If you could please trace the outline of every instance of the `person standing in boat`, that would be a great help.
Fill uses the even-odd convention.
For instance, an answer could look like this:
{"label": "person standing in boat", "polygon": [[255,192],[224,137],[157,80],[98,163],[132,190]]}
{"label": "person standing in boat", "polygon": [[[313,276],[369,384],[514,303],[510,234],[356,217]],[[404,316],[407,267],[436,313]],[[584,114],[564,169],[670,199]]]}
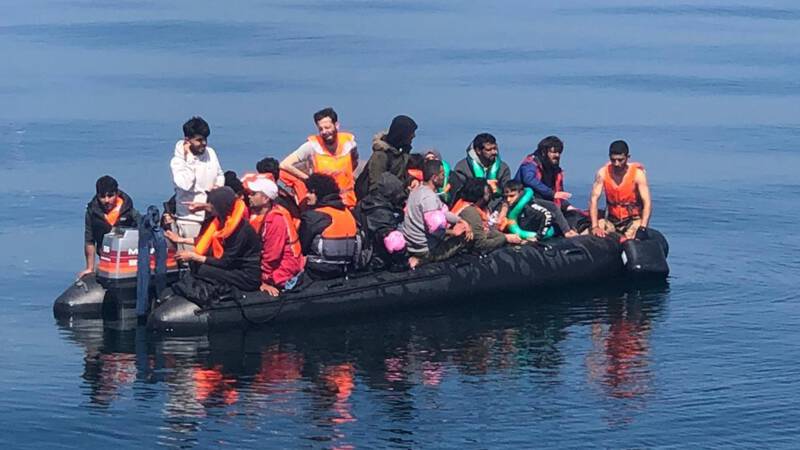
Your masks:
{"label": "person standing in boat", "polygon": [[[651,196],[644,168],[641,164],[629,161],[630,154],[628,144],[622,140],[616,140],[610,145],[609,154],[610,162],[602,167],[597,171],[590,198],[590,216],[592,225],[591,232],[594,236],[603,237],[608,233],[615,231],[622,234],[629,239],[635,238],[638,231],[648,227],[652,209]],[[606,198],[606,217],[600,219],[598,209],[599,198],[604,193]]]}
{"label": "person standing in boat", "polygon": [[319,134],[309,136],[305,142],[281,162],[280,167],[301,180],[305,180],[313,173],[325,174],[333,178],[337,183],[343,203],[349,208],[353,208],[356,203],[355,186],[355,170],[358,165],[357,143],[353,134],[339,130],[338,114],[332,108],[325,108],[315,113],[313,117]]}
{"label": "person standing in boat", "polygon": [[493,227],[489,223],[489,212],[487,208],[493,196],[493,190],[485,179],[474,178],[466,181],[461,191],[460,198],[453,207],[452,212],[467,222],[472,230],[474,237],[468,246],[470,250],[478,254],[485,254],[503,246],[507,243],[514,244],[519,244],[523,241],[518,235],[511,233],[505,234]]}
{"label": "person standing in boat", "polygon": [[299,234],[302,251],[306,256],[306,273],[312,280],[329,279],[344,276],[354,268],[360,247],[359,242],[357,225],[353,215],[343,202],[336,181],[328,175],[314,173],[306,180],[308,208],[302,213]]}
{"label": "person standing in boat", "polygon": [[403,226],[403,233],[405,237],[409,254],[409,265],[413,268],[422,263],[427,262],[441,261],[449,258],[462,249],[466,241],[470,241],[473,237],[473,232],[468,223],[448,210],[436,192],[442,185],[444,181],[444,173],[442,162],[437,160],[428,160],[423,162],[423,183],[411,192],[409,196]]}
{"label": "person standing in boat", "polygon": [[298,235],[292,216],[289,211],[278,203],[279,191],[277,184],[265,175],[260,175],[246,182],[245,187],[249,193],[250,209],[250,223],[259,234],[262,240],[261,263],[261,281],[260,290],[272,296],[277,296],[286,283],[300,273],[303,269],[304,262]]}
{"label": "person standing in boat", "polygon": [[467,156],[456,164],[451,175],[450,183],[452,187],[451,192],[455,194],[454,200],[459,199],[459,193],[468,179],[477,178],[486,179],[492,189],[494,198],[499,199],[502,195],[504,185],[511,179],[511,173],[507,164],[499,158],[499,148],[495,137],[488,133],[482,133],[477,135],[467,149]]}
{"label": "person standing in boat", "polygon": [[176,257],[179,261],[191,263],[192,273],[201,279],[216,283],[225,283],[244,291],[256,291],[260,288],[261,269],[260,265],[261,243],[259,236],[249,223],[245,215],[247,208],[242,199],[237,197],[234,191],[229,187],[219,187],[210,191],[207,196],[209,214],[213,218],[202,232],[196,243],[193,251],[185,250],[178,251]]}
{"label": "person standing in boat", "polygon": [[179,250],[189,250],[193,248],[192,242],[199,234],[206,217],[205,205],[206,201],[206,192],[224,185],[225,181],[224,174],[214,149],[207,145],[207,141],[210,131],[208,123],[200,117],[193,117],[183,125],[184,139],[178,141],[175,146],[174,153],[170,163],[175,193],[175,218],[174,223],[177,233],[182,239],[178,246]]}
{"label": "person standing in boat", "polygon": [[112,227],[136,227],[139,215],[134,208],[131,198],[118,188],[118,183],[112,176],[105,175],[96,180],[96,194],[87,205],[85,216],[84,249],[86,268],[77,274],[79,279],[86,275],[93,274],[95,269],[95,255],[99,256],[104,235],[111,231]]}
{"label": "person standing in boat", "polygon": [[563,171],[559,164],[564,148],[563,142],[556,136],[548,136],[540,141],[535,152],[527,156],[522,162],[514,178],[525,186],[533,190],[536,204],[546,208],[552,215],[559,233],[567,237],[573,237],[578,235],[577,231],[570,224],[564,214],[569,212],[582,213],[568,202],[572,195],[564,190]]}
{"label": "person standing in boat", "polygon": [[388,131],[381,131],[374,136],[372,146],[372,153],[364,169],[356,181],[356,188],[359,200],[365,197],[376,188],[383,173],[390,173],[402,181],[406,179],[406,168],[409,154],[412,148],[412,142],[416,135],[415,132],[418,127],[412,118],[404,115],[400,115],[393,118]]}

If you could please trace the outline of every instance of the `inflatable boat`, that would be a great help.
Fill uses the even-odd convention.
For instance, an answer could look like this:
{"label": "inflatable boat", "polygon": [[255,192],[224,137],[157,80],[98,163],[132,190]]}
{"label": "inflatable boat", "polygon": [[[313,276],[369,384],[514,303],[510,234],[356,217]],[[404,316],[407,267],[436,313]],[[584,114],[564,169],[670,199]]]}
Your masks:
{"label": "inflatable boat", "polygon": [[[558,238],[533,245],[507,246],[482,256],[462,254],[443,262],[427,264],[406,272],[357,272],[343,278],[312,282],[308,280],[274,298],[258,291],[220,299],[202,307],[180,296],[168,293],[162,296],[147,320],[148,328],[157,332],[187,335],[202,334],[206,332],[328,317],[345,316],[452,302],[479,301],[500,301],[508,293],[533,292],[541,288],[555,288],[618,279],[622,282],[638,278],[666,278],[670,270],[666,260],[669,251],[666,239],[657,230],[649,229],[649,239],[621,241],[620,236],[612,234],[605,238],[582,236],[570,239]],[[95,278],[86,278],[69,287],[55,302],[54,313],[57,318],[96,316],[116,319],[133,315],[136,299],[136,273],[101,269]],[[109,233],[103,247],[108,263],[118,263],[123,261],[135,249],[134,229]],[[177,267],[173,264],[168,271],[168,278],[177,279]]]}

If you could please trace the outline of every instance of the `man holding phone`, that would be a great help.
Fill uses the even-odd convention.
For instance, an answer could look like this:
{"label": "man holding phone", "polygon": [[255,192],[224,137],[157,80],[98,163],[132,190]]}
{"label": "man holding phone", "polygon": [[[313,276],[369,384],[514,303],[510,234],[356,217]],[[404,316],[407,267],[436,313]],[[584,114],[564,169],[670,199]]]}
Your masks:
{"label": "man holding phone", "polygon": [[192,251],[194,239],[198,236],[206,214],[205,208],[206,198],[206,193],[216,187],[224,186],[224,173],[219,162],[215,151],[207,145],[207,139],[210,133],[210,129],[208,123],[200,117],[193,117],[183,125],[184,138],[176,143],[173,156],[170,163],[175,193],[175,211],[174,224],[180,239],[171,239],[177,243],[179,250]]}

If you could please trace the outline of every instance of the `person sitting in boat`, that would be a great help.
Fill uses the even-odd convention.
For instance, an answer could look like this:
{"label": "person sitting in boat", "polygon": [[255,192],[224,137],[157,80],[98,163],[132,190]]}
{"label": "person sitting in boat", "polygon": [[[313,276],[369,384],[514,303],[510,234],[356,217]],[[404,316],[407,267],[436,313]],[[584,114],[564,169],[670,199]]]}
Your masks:
{"label": "person sitting in boat", "polygon": [[404,220],[404,213],[403,209],[406,197],[405,184],[390,172],[384,172],[379,178],[376,186],[367,196],[360,200],[354,211],[355,216],[360,228],[367,236],[367,244],[372,250],[372,256],[369,266],[374,271],[384,270],[399,271],[408,269],[408,262],[405,239],[400,229]]}
{"label": "person sitting in boat", "polygon": [[477,178],[486,179],[493,191],[493,197],[498,200],[492,203],[498,203],[504,186],[511,178],[510,170],[507,164],[499,158],[499,148],[495,137],[488,133],[482,133],[477,135],[467,149],[467,156],[457,163],[452,173],[450,182],[452,186],[451,192],[455,195],[454,201],[459,198],[459,193],[468,179]]}
{"label": "person sitting in boat", "polygon": [[407,201],[406,212],[403,225],[403,233],[406,240],[410,256],[409,263],[411,269],[424,262],[442,261],[449,258],[462,249],[465,243],[473,238],[473,232],[468,223],[448,210],[436,192],[442,185],[444,180],[444,173],[441,161],[429,160],[423,162],[423,183],[411,192]]}
{"label": "person sitting in boat", "polygon": [[95,269],[95,254],[99,256],[102,245],[104,235],[111,231],[112,227],[136,227],[139,215],[133,205],[131,198],[118,188],[118,183],[112,176],[105,175],[96,180],[96,194],[87,205],[85,216],[84,249],[86,267],[76,275],[79,279],[86,275],[93,274]]}
{"label": "person sitting in boat", "polygon": [[177,252],[176,257],[179,261],[189,262],[193,274],[202,279],[215,283],[225,283],[244,291],[255,291],[259,289],[261,272],[260,264],[261,242],[259,236],[245,217],[246,207],[243,200],[238,198],[230,186],[212,189],[207,195],[208,211],[212,219],[202,232],[194,247],[194,251],[182,250]]}
{"label": "person sitting in boat", "polygon": [[573,194],[564,191],[563,184],[563,171],[560,165],[560,160],[564,147],[563,142],[556,136],[548,136],[540,141],[535,152],[525,157],[513,179],[533,190],[536,204],[546,208],[552,215],[560,235],[567,237],[573,237],[579,234],[565,217],[565,213],[573,211],[579,215],[581,211],[571,205],[568,200]]}
{"label": "person sitting in boat", "polygon": [[511,180],[504,186],[504,202],[501,209],[499,222],[502,224],[500,228],[531,242],[536,242],[551,233],[552,227],[552,215],[548,210],[534,201],[533,189],[524,187],[519,181]]}
{"label": "person sitting in boat", "polygon": [[356,181],[356,189],[359,200],[365,197],[375,189],[383,173],[389,173],[401,180],[405,180],[409,152],[412,148],[412,142],[416,135],[415,132],[418,127],[412,118],[404,115],[400,115],[393,118],[388,131],[379,132],[374,136],[372,146],[372,153],[363,170]]}
{"label": "person sitting in boat", "polygon": [[[206,200],[206,192],[216,187],[224,186],[224,175],[215,151],[206,144],[210,131],[208,123],[200,117],[193,117],[183,125],[184,139],[178,141],[175,145],[174,154],[170,162],[175,194],[176,213],[174,223],[177,233],[191,243],[197,237],[206,218],[206,213],[203,207]],[[185,250],[191,250],[191,244],[181,244],[178,249]]]}
{"label": "person sitting in boat", "polygon": [[275,201],[290,212],[299,225],[300,210],[299,206],[305,198],[306,192],[305,185],[303,181],[284,170],[280,170],[280,164],[277,159],[270,157],[265,157],[256,164],[257,174],[246,174],[243,178],[243,182],[248,176],[260,174],[267,176],[273,180],[278,187],[278,197]]}
{"label": "person sitting in boat", "polygon": [[442,200],[446,203],[450,203],[450,193],[451,186],[449,180],[452,169],[449,163],[443,159],[439,151],[435,149],[427,149],[423,156],[425,160],[438,160],[442,162],[444,173],[444,179],[443,186],[439,190]]}
{"label": "person sitting in boat", "polygon": [[339,188],[333,177],[315,172],[306,180],[308,209],[302,212],[299,233],[302,251],[306,256],[306,272],[311,280],[328,279],[344,276],[353,269],[360,247],[356,222],[352,214],[342,200]]}
{"label": "person sitting in boat", "polygon": [[[639,230],[645,230],[649,224],[652,209],[651,196],[644,168],[641,164],[629,161],[630,154],[628,144],[622,140],[616,140],[610,145],[609,152],[610,162],[606,164],[597,171],[591,194],[589,211],[592,225],[591,232],[594,236],[603,237],[608,233],[615,231],[622,234],[629,239],[635,238]],[[598,204],[600,196],[605,192],[606,202],[605,219],[599,217]]]}
{"label": "person sitting in boat", "polygon": [[261,259],[261,281],[260,290],[272,296],[277,296],[286,283],[298,275],[303,270],[304,262],[298,234],[292,217],[288,210],[276,202],[279,197],[277,184],[265,175],[260,175],[246,182],[245,187],[249,193],[251,215],[250,222],[261,237],[262,244]]}
{"label": "person sitting in boat", "polygon": [[413,153],[409,155],[406,167],[406,173],[405,178],[398,178],[407,180],[405,183],[407,192],[411,192],[423,183],[423,170],[422,170],[425,159],[423,155],[418,153]]}
{"label": "person sitting in boat", "polygon": [[347,132],[339,131],[338,114],[331,108],[325,108],[315,113],[313,117],[319,134],[309,136],[307,141],[282,161],[280,167],[301,180],[305,180],[313,173],[325,174],[334,178],[340,190],[343,203],[349,208],[353,208],[356,203],[354,170],[358,167],[358,157],[357,146],[354,135]]}
{"label": "person sitting in boat", "polygon": [[484,178],[474,178],[467,180],[461,191],[460,197],[453,207],[452,212],[460,217],[469,224],[474,236],[468,247],[473,252],[479,254],[485,254],[503,246],[507,243],[514,244],[522,244],[522,239],[516,234],[511,233],[505,234],[490,225],[488,205],[493,196],[493,190]]}

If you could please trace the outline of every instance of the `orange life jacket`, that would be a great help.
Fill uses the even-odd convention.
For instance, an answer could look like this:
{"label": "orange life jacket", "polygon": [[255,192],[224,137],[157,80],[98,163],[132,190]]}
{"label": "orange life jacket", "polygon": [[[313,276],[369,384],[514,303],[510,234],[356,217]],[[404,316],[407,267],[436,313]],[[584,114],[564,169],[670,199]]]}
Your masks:
{"label": "orange life jacket", "polygon": [[106,222],[113,227],[115,226],[119,219],[121,211],[124,201],[122,197],[118,195],[115,204],[114,208],[110,211],[108,213],[104,214]]}
{"label": "orange life jacket", "polygon": [[356,222],[352,214],[349,210],[343,210],[328,206],[317,208],[317,211],[327,214],[332,218],[332,223],[322,232],[322,237],[326,239],[343,239],[354,238],[357,233],[357,227]]}
{"label": "orange life jacket", "polygon": [[333,177],[339,187],[343,203],[349,208],[353,208],[356,203],[356,197],[354,189],[355,180],[352,162],[351,150],[355,147],[355,139],[352,134],[344,132],[338,132],[336,148],[333,154],[328,151],[325,142],[320,136],[316,135],[309,136],[308,139],[315,148],[315,152],[312,159],[313,165],[313,172],[325,174]]}
{"label": "orange life jacket", "polygon": [[249,222],[252,227],[256,232],[260,234],[262,229],[263,224],[266,216],[265,214],[251,214],[249,218]]}
{"label": "orange life jacket", "polygon": [[294,223],[293,218],[288,210],[278,204],[274,204],[273,207],[268,214],[276,214],[282,216],[286,223],[290,247],[294,256],[300,256],[302,252],[297,229]]}
{"label": "orange life jacket", "polygon": [[218,218],[214,218],[213,220],[199,238],[195,246],[195,252],[200,255],[206,255],[210,247],[213,257],[220,259],[224,253],[223,241],[233,233],[245,215],[247,209],[243,199],[236,199],[232,210],[226,218],[224,225],[220,230],[221,225]]}
{"label": "orange life jacket", "polygon": [[613,167],[611,163],[606,164],[604,172],[604,178],[603,183],[606,197],[607,213],[611,218],[620,221],[633,217],[637,217],[641,215],[642,203],[635,181],[636,176],[640,170],[645,170],[641,164],[629,162],[627,170],[620,184],[615,183],[612,175]]}

